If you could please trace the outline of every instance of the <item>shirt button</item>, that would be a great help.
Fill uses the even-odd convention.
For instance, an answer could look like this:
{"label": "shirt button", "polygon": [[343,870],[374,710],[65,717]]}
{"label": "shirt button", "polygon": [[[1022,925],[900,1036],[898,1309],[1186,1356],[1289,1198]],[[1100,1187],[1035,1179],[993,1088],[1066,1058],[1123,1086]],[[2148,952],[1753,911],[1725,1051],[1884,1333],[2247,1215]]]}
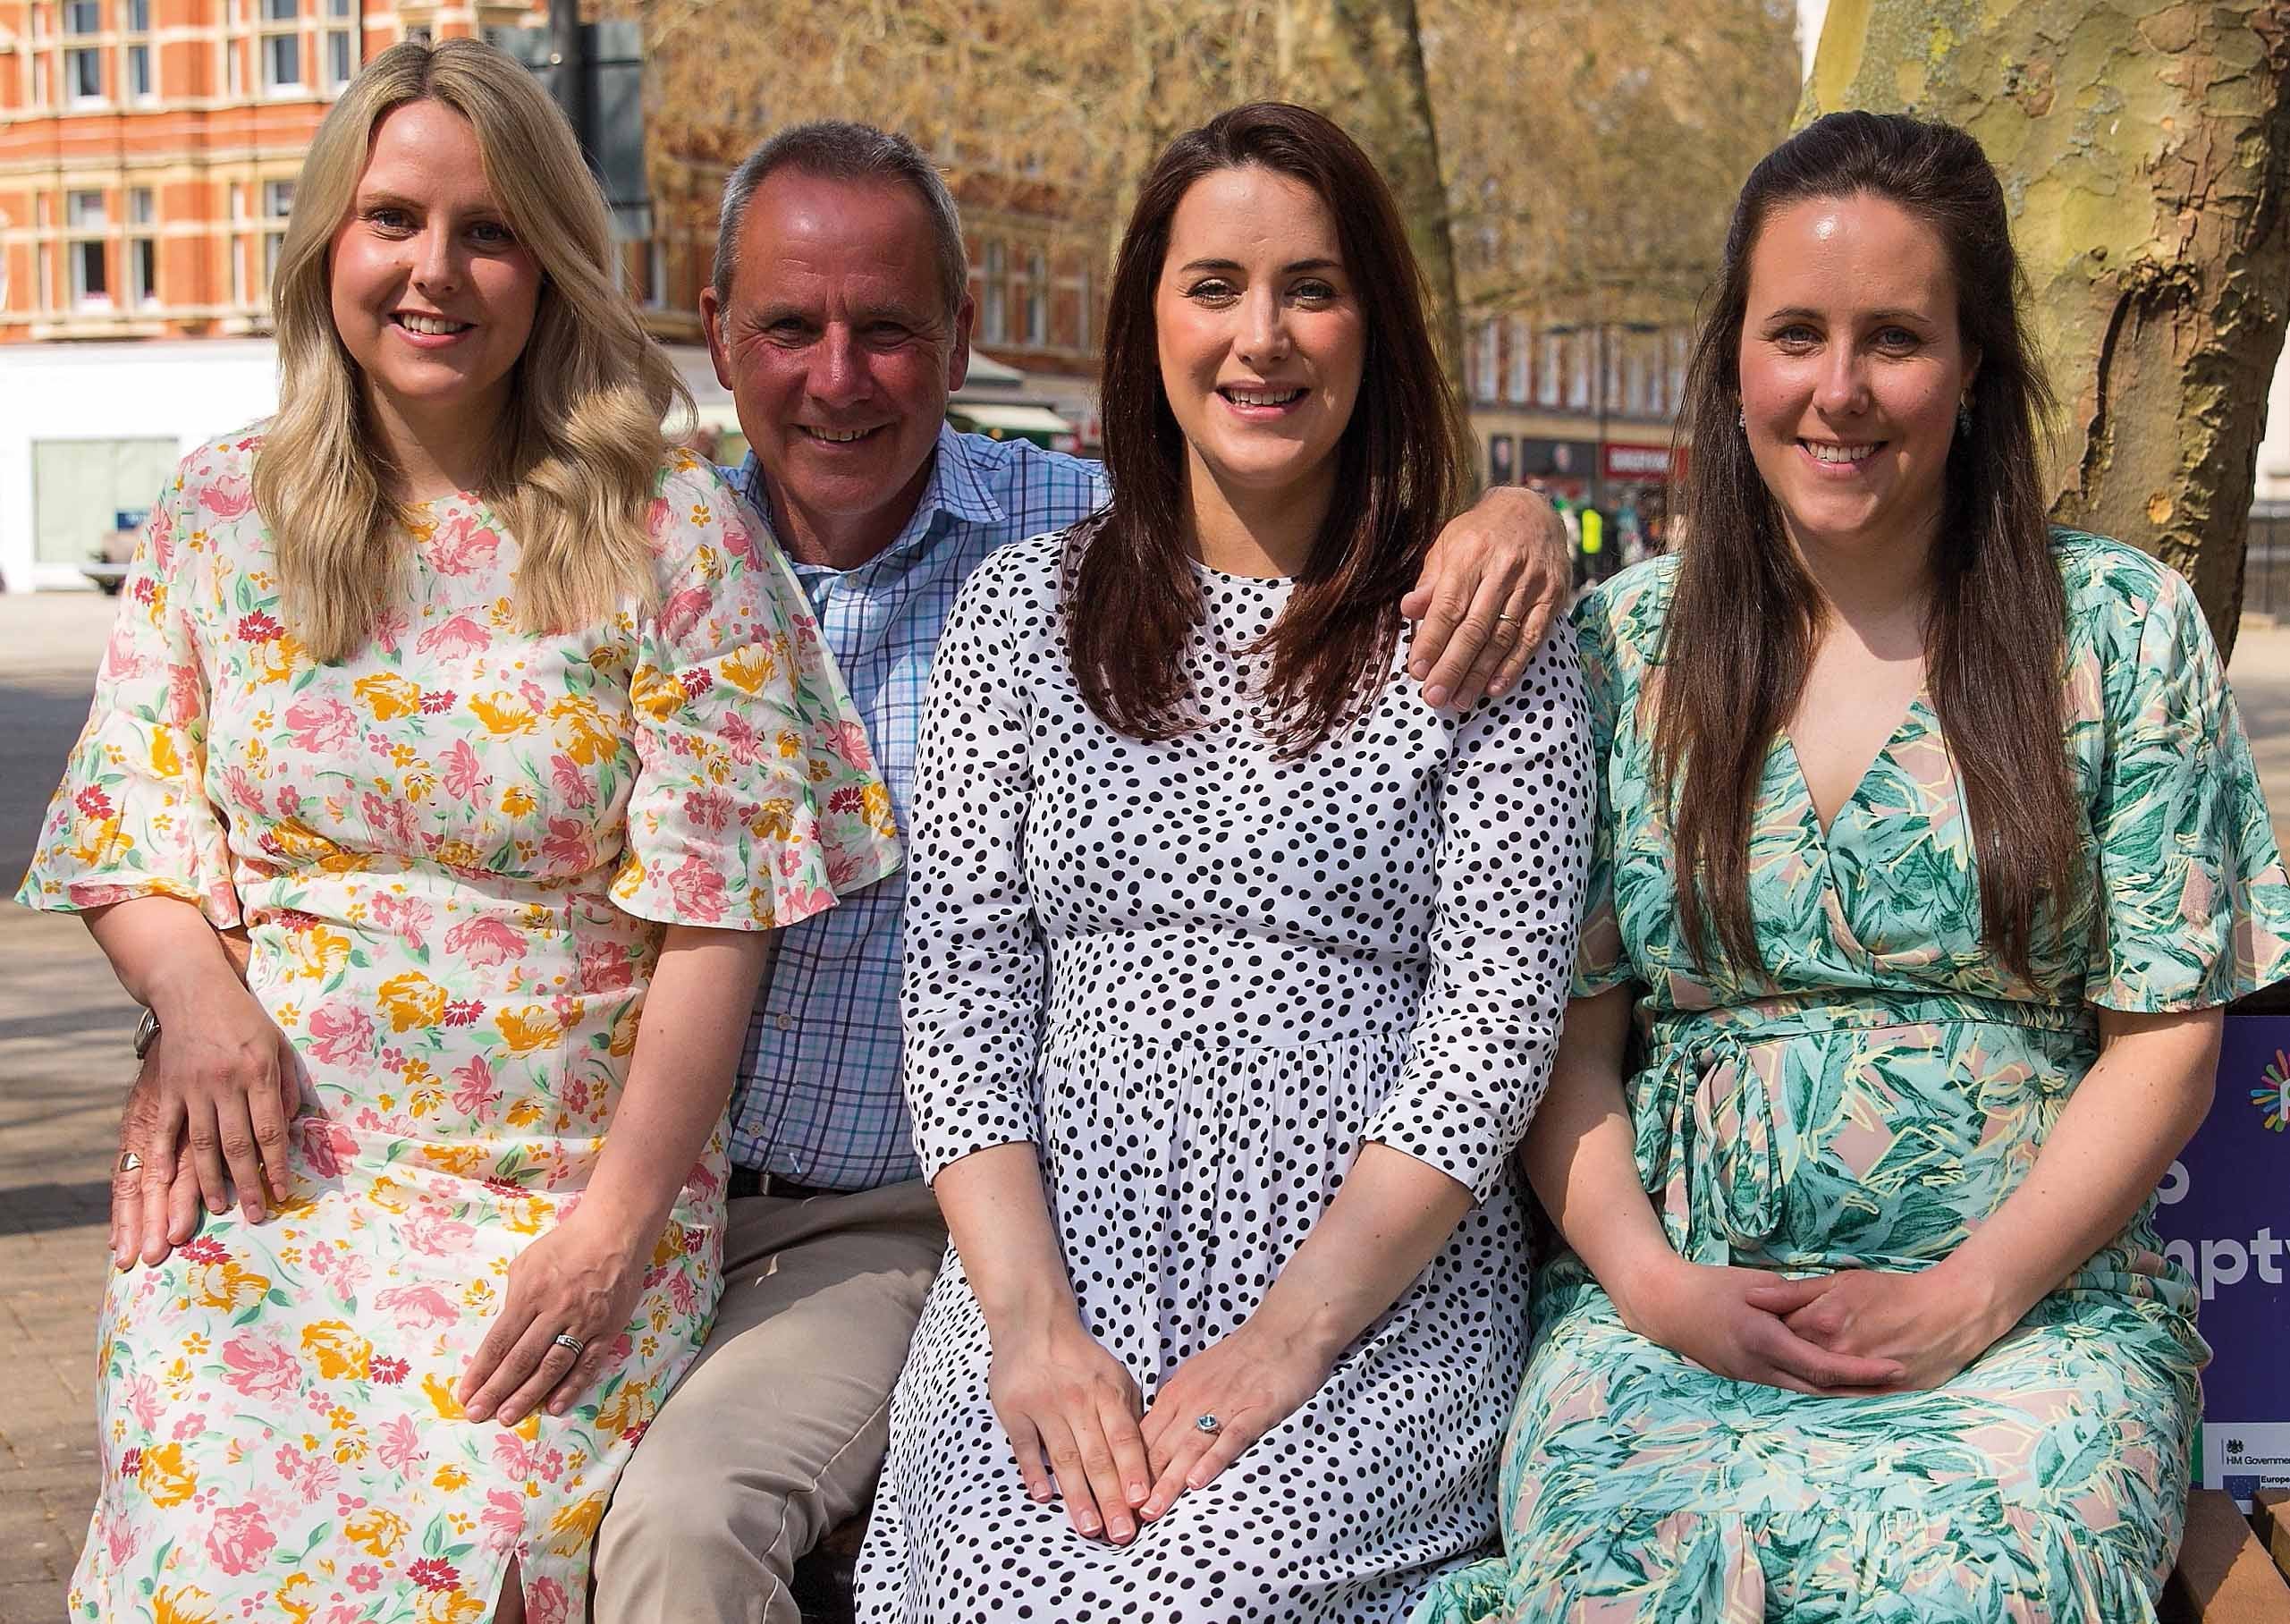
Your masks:
{"label": "shirt button", "polygon": [[792,1032],[797,1024],[794,1016],[782,1012],[775,1017],[775,1028],[782,1033]]}

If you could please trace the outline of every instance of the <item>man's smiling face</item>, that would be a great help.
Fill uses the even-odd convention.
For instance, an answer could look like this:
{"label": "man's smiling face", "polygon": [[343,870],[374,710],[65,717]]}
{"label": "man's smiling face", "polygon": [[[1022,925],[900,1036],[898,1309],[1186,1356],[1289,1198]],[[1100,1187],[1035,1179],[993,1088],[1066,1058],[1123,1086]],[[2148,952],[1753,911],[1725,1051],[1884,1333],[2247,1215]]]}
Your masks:
{"label": "man's smiling face", "polygon": [[703,315],[717,377],[732,392],[741,426],[761,465],[784,540],[799,556],[849,553],[854,539],[866,537],[875,551],[893,538],[921,495],[948,399],[967,372],[970,306],[946,310],[928,209],[912,188],[894,180],[835,181],[789,168],[768,175],[748,200],[729,299],[703,292]]}

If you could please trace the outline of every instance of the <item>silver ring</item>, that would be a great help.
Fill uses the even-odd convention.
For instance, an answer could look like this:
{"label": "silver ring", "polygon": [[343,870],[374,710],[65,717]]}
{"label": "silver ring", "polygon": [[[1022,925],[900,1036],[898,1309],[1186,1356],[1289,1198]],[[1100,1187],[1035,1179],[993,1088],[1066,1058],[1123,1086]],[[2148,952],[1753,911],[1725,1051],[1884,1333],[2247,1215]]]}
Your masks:
{"label": "silver ring", "polygon": [[1497,625],[1511,625],[1518,623],[1519,617],[1507,613],[1499,613],[1495,618]]}
{"label": "silver ring", "polygon": [[1196,1430],[1204,1434],[1213,1435],[1221,1430],[1221,1422],[1213,1413],[1204,1413],[1196,1417],[1194,1423]]}
{"label": "silver ring", "polygon": [[568,1332],[560,1332],[553,1338],[553,1345],[569,1349],[576,1359],[582,1354],[587,1344],[584,1340]]}
{"label": "silver ring", "polygon": [[122,1173],[138,1172],[143,1167],[143,1161],[138,1153],[130,1150],[123,1153],[119,1159],[117,1171]]}

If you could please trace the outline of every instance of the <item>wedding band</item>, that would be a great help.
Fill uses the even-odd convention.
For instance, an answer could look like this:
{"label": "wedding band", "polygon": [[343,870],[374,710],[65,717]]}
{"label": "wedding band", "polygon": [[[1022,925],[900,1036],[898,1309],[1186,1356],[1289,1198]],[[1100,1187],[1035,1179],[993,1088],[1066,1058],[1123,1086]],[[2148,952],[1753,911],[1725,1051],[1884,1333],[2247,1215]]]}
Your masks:
{"label": "wedding band", "polygon": [[1216,1434],[1221,1429],[1221,1422],[1213,1413],[1205,1413],[1197,1417],[1194,1424],[1196,1430],[1204,1434]]}
{"label": "wedding band", "polygon": [[1499,613],[1495,618],[1497,625],[1509,625],[1517,623],[1519,617],[1508,613]]}
{"label": "wedding band", "polygon": [[560,1332],[553,1338],[553,1345],[568,1349],[577,1359],[583,1352],[587,1344],[582,1339],[567,1332]]}
{"label": "wedding band", "polygon": [[135,1172],[140,1170],[144,1163],[138,1153],[129,1150],[121,1155],[118,1163],[118,1171],[124,1173]]}

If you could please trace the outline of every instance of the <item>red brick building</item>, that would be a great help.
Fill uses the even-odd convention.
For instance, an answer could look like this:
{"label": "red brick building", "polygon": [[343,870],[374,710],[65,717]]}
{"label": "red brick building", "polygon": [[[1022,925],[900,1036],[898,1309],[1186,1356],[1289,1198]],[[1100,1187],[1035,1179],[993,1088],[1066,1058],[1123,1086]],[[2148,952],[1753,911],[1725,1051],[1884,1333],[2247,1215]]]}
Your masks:
{"label": "red brick building", "polygon": [[464,36],[543,21],[523,3],[391,4],[389,0],[0,0],[0,341],[226,335],[266,330],[266,291],[307,143],[332,99],[372,55],[410,35]]}

